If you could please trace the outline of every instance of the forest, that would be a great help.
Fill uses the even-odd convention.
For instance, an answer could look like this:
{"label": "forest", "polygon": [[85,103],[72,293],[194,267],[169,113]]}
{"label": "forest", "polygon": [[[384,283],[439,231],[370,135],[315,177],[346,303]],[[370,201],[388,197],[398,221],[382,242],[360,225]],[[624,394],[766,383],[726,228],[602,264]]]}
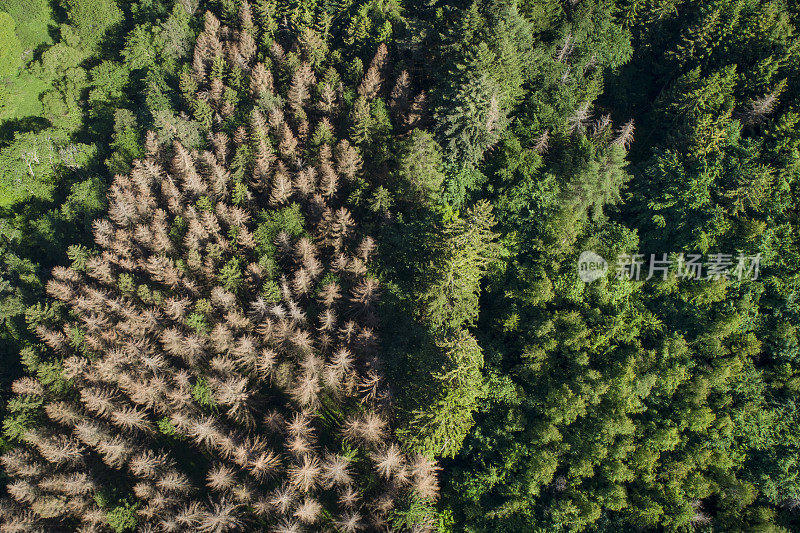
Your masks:
{"label": "forest", "polygon": [[0,0],[0,532],[408,532],[412,533],[689,532],[792,533],[800,526],[800,2],[780,0]]}

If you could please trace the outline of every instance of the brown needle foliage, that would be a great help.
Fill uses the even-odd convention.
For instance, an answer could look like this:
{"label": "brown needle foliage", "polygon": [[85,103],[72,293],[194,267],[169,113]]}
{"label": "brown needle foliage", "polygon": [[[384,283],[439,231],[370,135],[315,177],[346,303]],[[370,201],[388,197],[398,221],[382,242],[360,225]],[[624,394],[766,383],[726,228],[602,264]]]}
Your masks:
{"label": "brown needle foliage", "polygon": [[[95,223],[97,252],[82,269],[56,269],[47,291],[68,310],[66,317],[37,325],[37,334],[63,365],[64,386],[55,387],[26,377],[14,385],[16,395],[42,402],[41,418],[1,460],[12,479],[0,509],[0,531],[110,531],[106,513],[94,495],[113,492],[128,500],[135,511],[138,531],[313,531],[336,527],[345,531],[387,531],[386,511],[413,497],[431,500],[436,497],[435,470],[421,458],[407,457],[393,441],[391,405],[376,348],[380,283],[366,272],[374,240],[359,235],[355,218],[344,204],[338,188],[362,172],[359,151],[344,137],[318,147],[308,143],[309,121],[335,131],[341,93],[317,87],[319,77],[304,60],[282,87],[285,52],[275,43],[269,69],[257,47],[249,6],[243,6],[240,28],[226,28],[209,12],[192,62],[198,101],[213,108],[208,150],[148,135],[146,158],[135,162],[129,176],[118,176],[110,190],[108,217]],[[378,98],[388,51],[382,47],[360,87],[366,97]],[[298,217],[303,225],[264,230],[264,213]],[[236,114],[235,106],[249,106],[247,124],[226,135],[221,127]],[[245,77],[238,101],[225,73],[235,69]],[[405,73],[393,96],[399,111],[407,98],[408,78]],[[276,107],[280,93],[287,108]]]}

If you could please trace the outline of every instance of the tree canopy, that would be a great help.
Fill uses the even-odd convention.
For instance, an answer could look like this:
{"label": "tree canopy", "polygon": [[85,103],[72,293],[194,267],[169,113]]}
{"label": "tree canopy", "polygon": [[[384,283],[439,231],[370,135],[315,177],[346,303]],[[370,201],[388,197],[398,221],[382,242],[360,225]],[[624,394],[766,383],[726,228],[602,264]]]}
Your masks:
{"label": "tree canopy", "polygon": [[481,1],[109,0],[0,0],[0,390],[3,423],[0,441],[0,531],[187,531],[519,533],[525,531],[800,531],[800,307],[800,190],[800,10],[794,3],[759,0],[485,0]]}

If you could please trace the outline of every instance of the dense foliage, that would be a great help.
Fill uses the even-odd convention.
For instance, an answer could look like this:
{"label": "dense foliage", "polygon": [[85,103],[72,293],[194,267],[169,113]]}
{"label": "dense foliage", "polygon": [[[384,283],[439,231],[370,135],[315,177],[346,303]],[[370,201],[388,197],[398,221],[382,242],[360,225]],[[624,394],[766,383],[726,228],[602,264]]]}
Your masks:
{"label": "dense foliage", "polygon": [[[471,532],[576,531],[800,531],[800,211],[800,8],[793,2],[758,0],[430,0],[287,1],[283,0],[0,0],[0,351],[4,410],[0,531],[412,531]],[[590,283],[578,276],[579,259],[586,250],[605,258],[609,270]],[[673,267],[651,271],[651,256]],[[702,276],[686,264],[698,255]],[[641,277],[629,275],[640,257]]]}

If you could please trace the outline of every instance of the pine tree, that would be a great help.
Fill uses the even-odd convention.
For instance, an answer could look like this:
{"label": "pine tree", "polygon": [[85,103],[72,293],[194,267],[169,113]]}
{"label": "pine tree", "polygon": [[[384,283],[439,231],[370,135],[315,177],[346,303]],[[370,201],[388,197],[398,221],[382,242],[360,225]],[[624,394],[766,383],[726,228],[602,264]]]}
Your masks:
{"label": "pine tree", "polygon": [[369,102],[364,96],[359,96],[354,103],[350,118],[351,125],[350,132],[350,137],[356,145],[364,144],[370,137],[371,119],[372,117]]}
{"label": "pine tree", "polygon": [[402,115],[406,110],[409,104],[410,91],[411,87],[409,73],[404,70],[398,77],[392,90],[390,96],[390,109],[395,117]]}
{"label": "pine tree", "polygon": [[480,281],[498,252],[497,235],[491,231],[495,222],[488,202],[483,201],[470,208],[463,219],[455,220],[448,225],[440,245],[442,251],[436,255],[437,263],[432,266],[425,277],[425,288],[420,290],[420,312],[427,322],[437,330],[450,331],[474,324],[478,314],[478,295],[480,291]]}
{"label": "pine tree", "polygon": [[[467,329],[475,324],[478,316],[478,301],[481,281],[498,254],[497,235],[492,232],[494,221],[489,202],[480,202],[466,212],[464,219],[457,218],[448,223],[439,239],[435,263],[428,265],[422,280],[417,307],[418,319],[429,333],[433,346],[421,346],[413,356],[414,368],[409,370],[410,391],[405,397],[405,421],[399,433],[404,445],[431,459],[441,456],[454,457],[459,451],[473,424],[473,414],[487,391],[482,372],[484,362],[482,349]],[[434,489],[422,481],[422,491],[427,493]]]}
{"label": "pine tree", "polygon": [[380,90],[383,79],[382,71],[386,64],[388,52],[386,45],[382,43],[379,47],[358,89],[358,94],[369,100],[374,99]]}
{"label": "pine tree", "polygon": [[[435,374],[433,403],[418,406],[412,413],[410,423],[399,433],[405,445],[426,457],[453,457],[457,454],[474,423],[473,414],[479,408],[479,402],[486,394],[486,387],[482,373],[484,355],[475,338],[464,330],[459,330],[438,342],[437,348],[443,351],[445,358],[440,371]],[[432,486],[423,488],[423,492],[435,490]]]}

